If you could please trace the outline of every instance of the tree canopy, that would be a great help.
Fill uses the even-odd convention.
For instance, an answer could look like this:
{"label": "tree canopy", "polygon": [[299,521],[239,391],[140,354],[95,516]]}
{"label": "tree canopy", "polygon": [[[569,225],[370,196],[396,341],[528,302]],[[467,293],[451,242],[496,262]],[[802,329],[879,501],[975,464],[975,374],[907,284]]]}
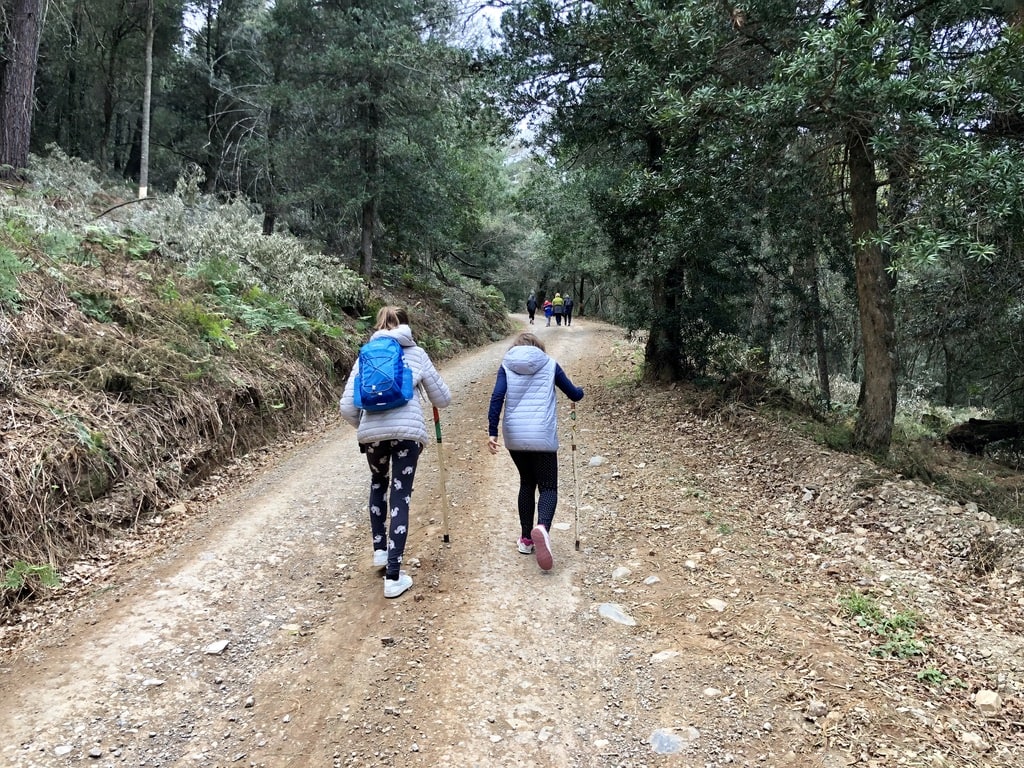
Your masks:
{"label": "tree canopy", "polygon": [[[727,375],[730,365],[777,372],[792,364],[812,370],[823,404],[830,403],[830,379],[847,375],[861,387],[854,435],[859,448],[883,454],[890,443],[900,392],[915,391],[951,405],[978,401],[1016,418],[1024,409],[1020,360],[1024,287],[1020,264],[1024,205],[1024,2],[1005,0],[984,4],[959,0],[755,0],[743,4],[653,0],[524,0],[492,6],[501,34],[478,45],[467,32],[467,12],[446,0],[400,0],[390,3],[223,0],[155,0],[150,188],[170,190],[180,177],[201,178],[205,191],[258,204],[267,234],[288,229],[367,276],[430,269],[446,280],[461,275],[498,287],[516,309],[528,294],[572,293],[579,313],[598,313],[646,333],[645,376],[658,383]],[[148,2],[56,0],[40,32],[38,66],[32,67],[34,0],[5,0],[0,87],[2,161],[15,170],[50,144],[133,180],[139,173]],[[35,93],[35,113],[17,112],[26,93]]]}

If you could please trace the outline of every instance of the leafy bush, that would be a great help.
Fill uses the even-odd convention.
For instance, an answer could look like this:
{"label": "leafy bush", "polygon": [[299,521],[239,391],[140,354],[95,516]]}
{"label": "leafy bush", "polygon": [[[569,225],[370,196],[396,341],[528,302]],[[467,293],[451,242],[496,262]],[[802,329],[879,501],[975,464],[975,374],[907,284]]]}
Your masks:
{"label": "leafy bush", "polygon": [[50,144],[46,146],[46,155],[30,157],[28,177],[43,195],[65,195],[71,198],[85,200],[104,191],[99,181],[100,173],[94,165],[79,159],[70,157],[56,144]]}
{"label": "leafy bush", "polygon": [[297,312],[289,305],[271,296],[258,287],[254,286],[244,290],[240,295],[236,295],[228,283],[218,283],[214,286],[216,300],[224,307],[226,311],[252,331],[264,331],[276,333],[286,330],[295,330],[307,333],[312,330],[312,323]]}
{"label": "leafy bush", "polygon": [[17,309],[20,301],[20,294],[18,290],[18,275],[27,270],[27,265],[12,251],[0,244],[0,307],[7,307],[11,309]]}
{"label": "leafy bush", "polygon": [[71,291],[68,296],[76,303],[82,313],[91,318],[104,323],[113,322],[112,311],[115,305],[114,301],[108,297],[94,292],[87,292]]}
{"label": "leafy bush", "polygon": [[17,560],[4,573],[3,578],[0,582],[0,589],[14,591],[35,590],[40,586],[50,588],[58,586],[60,582],[59,578],[51,565],[33,565],[23,560]]}
{"label": "leafy bush", "polygon": [[230,335],[231,320],[223,316],[213,313],[193,302],[187,302],[180,305],[180,310],[184,321],[196,329],[203,340],[215,346],[230,349],[236,349],[236,345]]}
{"label": "leafy bush", "polygon": [[238,291],[255,286],[294,306],[298,311],[310,318],[329,322],[333,310],[361,307],[369,297],[366,286],[358,274],[339,263],[335,258],[311,251],[297,238],[284,234],[263,235],[261,215],[242,200],[236,200],[226,205],[201,195],[188,184],[179,185],[179,194],[163,200],[151,211],[140,209],[129,214],[131,229],[150,232],[153,240],[169,244],[165,249],[169,255],[184,262],[191,273],[213,284],[218,281],[229,283]]}

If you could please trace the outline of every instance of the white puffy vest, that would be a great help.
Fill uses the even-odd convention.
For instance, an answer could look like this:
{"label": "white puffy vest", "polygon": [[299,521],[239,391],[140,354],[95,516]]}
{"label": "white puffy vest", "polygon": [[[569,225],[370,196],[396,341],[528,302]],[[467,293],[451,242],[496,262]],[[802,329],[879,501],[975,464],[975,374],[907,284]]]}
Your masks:
{"label": "white puffy vest", "polygon": [[557,421],[554,383],[556,362],[537,347],[521,346],[510,349],[503,361],[507,383],[502,430],[505,447],[510,450],[548,452],[558,451]]}

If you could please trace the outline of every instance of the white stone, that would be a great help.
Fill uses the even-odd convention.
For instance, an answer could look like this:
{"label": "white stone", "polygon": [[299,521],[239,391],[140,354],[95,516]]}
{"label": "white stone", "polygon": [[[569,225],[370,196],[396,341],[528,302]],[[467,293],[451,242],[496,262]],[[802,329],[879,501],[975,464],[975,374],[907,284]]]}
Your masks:
{"label": "white stone", "polygon": [[54,748],[54,753],[58,756],[63,756],[68,754],[72,751],[73,747],[69,745],[59,745]]}
{"label": "white stone", "polygon": [[606,463],[606,459],[602,456],[598,455],[594,455],[588,462],[589,466],[595,467],[600,466]]}
{"label": "white stone", "polygon": [[714,598],[710,598],[704,601],[706,605],[713,610],[719,612],[723,612],[727,606],[726,602],[720,599]]}
{"label": "white stone", "polygon": [[615,603],[602,603],[598,609],[599,615],[618,623],[629,626],[636,626],[636,621],[622,609],[622,607]]}
{"label": "white stone", "polygon": [[977,710],[985,715],[994,715],[998,714],[1001,708],[1001,698],[997,692],[991,690],[983,689],[978,691],[975,697],[974,704]]}
{"label": "white stone", "polygon": [[612,576],[612,580],[623,580],[628,578],[632,573],[630,569],[626,567],[618,567],[613,571]]}
{"label": "white stone", "polygon": [[712,687],[708,687],[703,690],[703,695],[708,698],[717,698],[722,695],[722,691],[716,688]]}
{"label": "white stone", "polygon": [[679,656],[680,652],[673,650],[665,650],[653,654],[650,659],[652,663],[660,663]]}
{"label": "white stone", "polygon": [[229,643],[229,640],[223,639],[210,644],[204,648],[204,654],[215,655],[219,655],[225,650]]}

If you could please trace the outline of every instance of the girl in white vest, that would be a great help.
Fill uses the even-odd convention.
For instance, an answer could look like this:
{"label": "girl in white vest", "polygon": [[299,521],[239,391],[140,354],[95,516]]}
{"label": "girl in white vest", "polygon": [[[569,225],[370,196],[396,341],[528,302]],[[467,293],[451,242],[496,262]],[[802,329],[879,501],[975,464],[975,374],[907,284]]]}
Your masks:
{"label": "girl in white vest", "polygon": [[531,332],[522,332],[517,336],[502,362],[491,397],[488,420],[488,447],[491,454],[499,453],[498,428],[500,419],[504,443],[521,476],[518,500],[521,534],[517,543],[518,551],[524,554],[535,553],[538,566],[545,571],[552,569],[553,559],[549,535],[557,503],[558,474],[557,459],[558,444],[555,393],[556,386],[573,402],[583,399],[584,390],[576,387],[554,359],[547,355],[539,338]]}

